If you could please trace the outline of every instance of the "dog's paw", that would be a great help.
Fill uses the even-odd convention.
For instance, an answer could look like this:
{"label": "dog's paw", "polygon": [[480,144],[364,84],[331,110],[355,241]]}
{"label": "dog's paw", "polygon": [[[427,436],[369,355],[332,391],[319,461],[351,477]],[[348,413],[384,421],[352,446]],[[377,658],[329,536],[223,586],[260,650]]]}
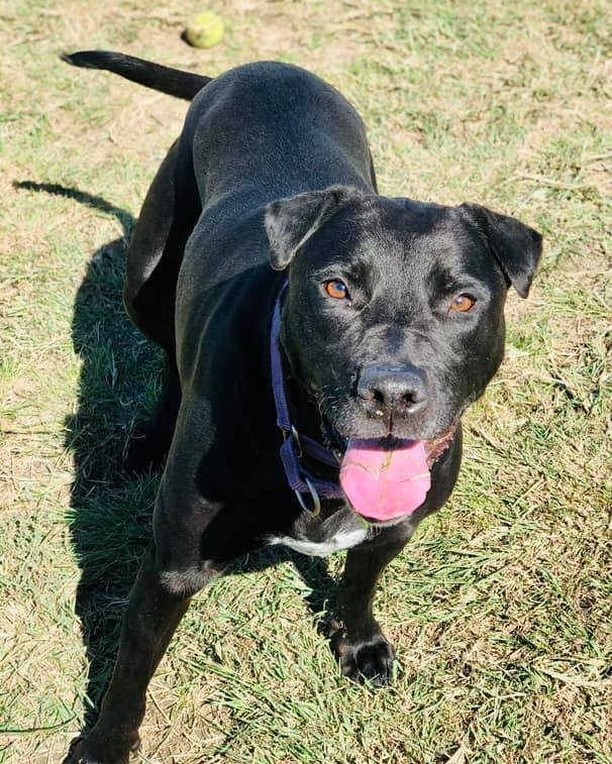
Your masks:
{"label": "dog's paw", "polygon": [[376,688],[388,685],[392,680],[395,654],[392,646],[381,634],[368,641],[354,644],[348,641],[345,637],[340,640],[337,646],[337,652],[343,675],[358,683],[367,683]]}
{"label": "dog's paw", "polygon": [[140,750],[140,739],[138,735],[117,739],[110,743],[107,738],[102,743],[97,740],[94,732],[90,737],[79,737],[72,741],[69,752],[62,764],[128,764],[131,753]]}

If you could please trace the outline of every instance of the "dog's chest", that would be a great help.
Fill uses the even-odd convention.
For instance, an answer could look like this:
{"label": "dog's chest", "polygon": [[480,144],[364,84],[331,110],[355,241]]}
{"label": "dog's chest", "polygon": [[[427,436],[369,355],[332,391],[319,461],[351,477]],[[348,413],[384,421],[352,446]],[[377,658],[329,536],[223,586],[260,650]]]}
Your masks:
{"label": "dog's chest", "polygon": [[269,543],[274,544],[281,544],[301,553],[307,555],[325,557],[337,551],[348,549],[360,543],[366,538],[367,532],[364,528],[337,534],[332,538],[319,542],[306,539],[298,539],[288,536],[280,536],[270,537]]}
{"label": "dog's chest", "polygon": [[317,518],[305,513],[298,519],[290,535],[268,537],[268,544],[281,544],[306,555],[325,557],[337,551],[349,549],[359,544],[367,538],[369,530],[367,526],[346,507],[325,519]]}

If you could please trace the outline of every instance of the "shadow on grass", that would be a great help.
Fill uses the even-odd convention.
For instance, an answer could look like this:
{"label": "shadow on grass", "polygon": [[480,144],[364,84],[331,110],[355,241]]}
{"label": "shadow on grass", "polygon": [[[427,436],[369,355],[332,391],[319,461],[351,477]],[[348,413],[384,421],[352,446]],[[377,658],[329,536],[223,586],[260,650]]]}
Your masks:
{"label": "shadow on grass", "polygon": [[[66,419],[66,445],[74,454],[74,478],[69,516],[71,539],[81,574],[76,596],[76,612],[81,622],[88,663],[87,705],[84,726],[86,731],[94,723],[102,696],[110,679],[119,638],[121,618],[129,591],[150,536],[152,511],[159,475],[137,477],[125,471],[123,464],[126,447],[137,418],[152,414],[160,385],[163,364],[161,352],[140,334],[129,320],[123,306],[122,292],[127,242],[135,221],[129,213],[110,204],[100,197],[58,185],[25,181],[13,184],[19,188],[64,196],[117,218],[123,227],[123,236],[102,247],[92,256],[75,300],[72,327],[73,346],[82,363],[76,412]],[[226,573],[231,574],[254,572],[284,561],[291,561],[310,591],[306,600],[321,633],[328,634],[334,625],[330,615],[335,599],[335,583],[328,573],[324,561],[275,547],[268,548],[237,561]]]}

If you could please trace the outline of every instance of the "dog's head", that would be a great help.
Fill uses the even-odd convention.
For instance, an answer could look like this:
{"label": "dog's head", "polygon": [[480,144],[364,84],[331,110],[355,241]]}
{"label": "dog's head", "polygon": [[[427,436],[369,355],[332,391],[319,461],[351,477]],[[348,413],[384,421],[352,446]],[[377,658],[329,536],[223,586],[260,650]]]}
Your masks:
{"label": "dog's head", "polygon": [[473,204],[448,207],[363,194],[353,189],[339,187],[276,201],[268,206],[265,218],[272,268],[289,270],[289,288],[283,314],[282,342],[294,376],[317,402],[327,430],[338,444],[351,439],[382,442],[386,437],[429,443],[453,427],[467,406],[479,397],[501,363],[504,345],[504,302],[509,285],[526,298],[542,250],[539,233],[514,219]]}

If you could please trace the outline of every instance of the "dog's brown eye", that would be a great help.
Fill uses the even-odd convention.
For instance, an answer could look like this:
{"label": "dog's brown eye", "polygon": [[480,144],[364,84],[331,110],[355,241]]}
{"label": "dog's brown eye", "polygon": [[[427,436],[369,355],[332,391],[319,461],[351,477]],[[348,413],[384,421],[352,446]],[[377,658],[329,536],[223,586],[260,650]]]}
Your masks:
{"label": "dog's brown eye", "polygon": [[468,294],[460,294],[452,300],[449,310],[450,312],[459,313],[465,313],[470,311],[476,303],[476,299]]}
{"label": "dog's brown eye", "polygon": [[324,283],[325,290],[328,296],[334,299],[344,300],[345,299],[350,299],[348,288],[346,284],[341,279],[332,279]]}

